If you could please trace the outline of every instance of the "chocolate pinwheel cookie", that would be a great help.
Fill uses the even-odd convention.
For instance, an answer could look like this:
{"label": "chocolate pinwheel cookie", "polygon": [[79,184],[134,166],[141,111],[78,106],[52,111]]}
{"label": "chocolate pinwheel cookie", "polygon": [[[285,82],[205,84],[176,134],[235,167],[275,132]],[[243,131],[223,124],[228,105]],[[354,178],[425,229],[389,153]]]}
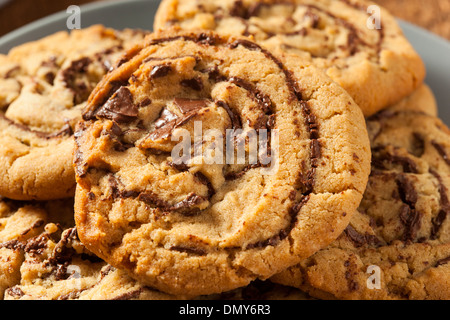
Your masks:
{"label": "chocolate pinwheel cookie", "polygon": [[77,131],[74,164],[78,182],[75,211],[78,234],[87,248],[116,268],[126,270],[131,276],[145,284],[168,293],[202,295],[223,292],[247,285],[254,279],[265,279],[299,262],[330,243],[343,231],[360,202],[370,170],[370,148],[362,112],[346,92],[310,63],[288,55],[275,55],[245,39],[218,35],[212,32],[185,32],[175,29],[152,34],[141,45],[128,52],[121,66],[107,75],[94,90]]}
{"label": "chocolate pinwheel cookie", "polygon": [[214,30],[219,33],[246,36],[252,38],[259,44],[269,49],[293,53],[305,58],[311,59],[316,66],[326,71],[329,76],[347,90],[368,117],[378,111],[395,103],[412,93],[423,81],[425,73],[424,63],[406,39],[394,18],[389,12],[371,2],[360,0],[199,0],[163,0],[155,18],[155,30],[177,25],[184,29],[201,29]]}
{"label": "chocolate pinwheel cookie", "polygon": [[22,45],[13,49],[8,55],[0,57],[0,195],[17,200],[46,200],[73,197],[75,188],[75,176],[72,165],[73,135],[75,124],[81,119],[81,110],[85,105],[90,93],[103,75],[115,66],[121,55],[123,50],[131,48],[134,44],[144,38],[144,32],[131,30],[117,31],[99,26],[94,26],[83,30],[75,30],[71,33],[61,32],[40,40]]}
{"label": "chocolate pinwheel cookie", "polygon": [[450,206],[449,198],[450,174],[450,131],[439,119],[419,111],[409,110],[398,110],[386,109],[367,120],[373,155],[371,176],[358,212],[338,240],[327,248],[322,250],[303,262],[272,278],[272,281],[300,288],[316,297],[328,299],[414,299],[423,300],[450,299]]}

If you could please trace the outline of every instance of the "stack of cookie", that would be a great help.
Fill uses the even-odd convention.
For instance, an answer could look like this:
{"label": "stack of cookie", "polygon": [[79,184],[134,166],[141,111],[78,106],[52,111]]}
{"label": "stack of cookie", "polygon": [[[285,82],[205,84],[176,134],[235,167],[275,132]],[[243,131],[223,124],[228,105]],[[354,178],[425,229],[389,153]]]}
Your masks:
{"label": "stack of cookie", "polygon": [[424,83],[425,65],[402,34],[393,17],[382,8],[379,22],[367,11],[371,3],[359,0],[163,0],[155,18],[155,33],[135,30],[117,31],[98,26],[69,33],[64,32],[18,47],[0,58],[0,196],[0,295],[7,299],[310,299],[450,299],[450,191],[450,131],[438,118],[434,95]]}

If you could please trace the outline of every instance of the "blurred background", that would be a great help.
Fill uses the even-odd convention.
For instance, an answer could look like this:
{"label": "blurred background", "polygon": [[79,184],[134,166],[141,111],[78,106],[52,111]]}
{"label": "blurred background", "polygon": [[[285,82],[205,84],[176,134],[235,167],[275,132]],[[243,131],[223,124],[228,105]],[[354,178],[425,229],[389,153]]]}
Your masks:
{"label": "blurred background", "polygon": [[[443,37],[450,40],[450,0],[372,0],[390,10],[395,16],[418,25]],[[0,36],[6,35],[5,34],[33,21],[59,11],[64,11],[71,5],[82,5],[87,3],[105,1],[111,0],[0,0]]]}

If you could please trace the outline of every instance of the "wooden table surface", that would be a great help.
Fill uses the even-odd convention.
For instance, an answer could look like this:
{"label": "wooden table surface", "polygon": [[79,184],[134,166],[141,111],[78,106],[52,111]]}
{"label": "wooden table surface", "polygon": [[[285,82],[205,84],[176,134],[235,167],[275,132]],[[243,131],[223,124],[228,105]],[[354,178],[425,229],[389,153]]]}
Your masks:
{"label": "wooden table surface", "polygon": [[[395,16],[413,23],[429,30],[449,40],[450,40],[450,0],[372,0],[388,8]],[[0,8],[0,36],[26,24],[33,21],[59,11],[66,10],[69,5],[81,5],[86,3],[106,0],[9,0],[8,3]],[[0,0],[1,2],[8,0]]]}

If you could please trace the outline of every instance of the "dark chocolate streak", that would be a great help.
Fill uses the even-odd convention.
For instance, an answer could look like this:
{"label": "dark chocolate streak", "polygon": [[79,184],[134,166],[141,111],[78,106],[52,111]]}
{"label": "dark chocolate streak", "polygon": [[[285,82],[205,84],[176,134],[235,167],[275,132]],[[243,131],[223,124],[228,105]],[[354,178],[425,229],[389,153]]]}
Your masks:
{"label": "dark chocolate streak", "polygon": [[396,182],[398,187],[399,194],[401,199],[404,203],[399,214],[401,221],[405,227],[405,231],[403,237],[403,241],[412,241],[417,237],[417,232],[420,228],[422,215],[416,208],[416,204],[418,199],[418,195],[416,190],[412,182],[407,177],[404,173],[397,176]]}
{"label": "dark chocolate streak", "polygon": [[449,257],[442,259],[437,262],[435,266],[436,267],[437,267],[448,264],[449,262],[450,264],[450,257]]}
{"label": "dark chocolate streak", "polygon": [[387,170],[386,164],[401,165],[404,173],[419,173],[417,165],[414,160],[407,157],[389,153],[385,148],[385,146],[380,146],[372,149],[373,158],[372,156],[372,166],[376,169]]}
{"label": "dark chocolate streak", "polygon": [[204,250],[198,248],[194,248],[182,246],[174,246],[170,248],[170,250],[187,253],[192,255],[203,256],[207,254],[208,253]]}
{"label": "dark chocolate streak", "polygon": [[[247,40],[238,40],[228,46],[231,48],[235,48],[241,45],[249,50],[262,52],[265,56],[274,62],[284,73],[290,90],[291,100],[299,102],[303,115],[306,120],[306,125],[308,129],[310,137],[310,153],[311,167],[306,174],[307,180],[305,196],[312,193],[314,185],[314,178],[321,154],[321,145],[319,140],[319,126],[316,118],[307,102],[303,101],[301,91],[293,77],[292,72],[286,69],[282,62],[271,53],[257,44]],[[306,181],[303,178],[302,181]]]}
{"label": "dark chocolate streak", "polygon": [[289,210],[289,216],[291,221],[287,227],[283,229],[276,235],[268,239],[260,241],[250,244],[246,246],[246,250],[250,249],[261,248],[268,246],[276,246],[282,241],[287,238],[295,226],[298,220],[298,216],[303,206],[310,200],[310,195],[303,197],[301,201],[292,206]]}
{"label": "dark chocolate streak", "polygon": [[164,212],[177,212],[186,216],[196,216],[201,211],[197,208],[192,208],[195,206],[205,201],[209,200],[192,192],[187,198],[177,203],[172,204],[162,199],[157,195],[150,191],[146,192],[142,192],[130,190],[123,190],[123,185],[119,179],[110,174],[109,178],[109,182],[113,199],[119,199],[134,198],[145,203],[146,204],[159,209]]}
{"label": "dark chocolate streak", "polygon": [[53,139],[64,137],[68,137],[73,135],[73,131],[71,127],[68,123],[65,124],[61,130],[53,133],[49,133],[41,131],[35,130],[30,129],[28,126],[20,123],[18,123],[6,117],[4,114],[0,113],[0,119],[6,121],[10,125],[15,127],[23,131],[28,132],[34,134],[39,138],[48,140]]}
{"label": "dark chocolate streak", "polygon": [[377,236],[369,234],[362,234],[356,231],[353,227],[349,225],[344,231],[346,236],[352,241],[355,246],[356,247],[360,247],[367,244],[374,246],[377,246],[381,244],[381,242],[378,238]]}
{"label": "dark chocolate streak", "polygon": [[432,220],[432,224],[431,237],[432,240],[437,239],[438,234],[444,222],[450,214],[450,203],[449,199],[447,195],[448,194],[448,190],[443,181],[441,176],[434,170],[430,168],[430,173],[437,179],[439,184],[440,204],[440,209],[437,217]]}
{"label": "dark chocolate streak", "polygon": [[431,142],[433,146],[438,152],[444,160],[446,163],[446,164],[450,166],[450,160],[449,155],[448,155],[444,146],[433,140],[432,142]]}

